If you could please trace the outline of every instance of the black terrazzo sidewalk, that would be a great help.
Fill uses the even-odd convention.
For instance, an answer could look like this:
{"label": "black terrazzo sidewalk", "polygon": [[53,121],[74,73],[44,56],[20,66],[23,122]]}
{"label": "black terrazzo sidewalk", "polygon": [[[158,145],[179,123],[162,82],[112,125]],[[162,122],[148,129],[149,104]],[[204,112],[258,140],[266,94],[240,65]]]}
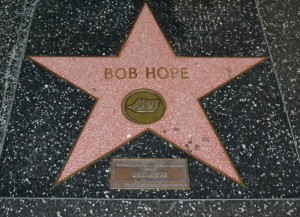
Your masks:
{"label": "black terrazzo sidewalk", "polygon": [[[92,98],[77,90],[63,81],[28,61],[23,55],[58,55],[91,56],[113,55],[117,54],[142,5],[142,1],[62,1],[52,0],[50,1],[26,1],[3,2],[4,7],[0,8],[1,28],[0,36],[1,78],[2,105],[1,112],[1,137],[5,138],[0,163],[0,195],[1,199],[0,216],[167,216],[258,216],[297,216],[299,212],[300,180],[298,149],[300,134],[300,97],[300,67],[299,58],[300,41],[299,24],[300,2],[294,1],[257,0],[257,6],[255,1],[148,1],[157,19],[177,55],[196,56],[267,56],[268,61],[235,80],[207,97],[201,102],[208,113],[211,120],[246,184],[247,188],[241,188],[150,133],[145,134],[76,176],[58,188],[51,187],[94,102]],[[192,191],[110,191],[109,186],[109,166],[111,157],[188,157]],[[108,200],[112,198],[124,198],[124,200]],[[82,200],[82,198],[93,198],[98,200]],[[274,197],[278,200],[261,200]],[[13,92],[17,80],[15,97]],[[14,104],[10,113],[12,99]],[[180,203],[179,199],[188,199]]]}

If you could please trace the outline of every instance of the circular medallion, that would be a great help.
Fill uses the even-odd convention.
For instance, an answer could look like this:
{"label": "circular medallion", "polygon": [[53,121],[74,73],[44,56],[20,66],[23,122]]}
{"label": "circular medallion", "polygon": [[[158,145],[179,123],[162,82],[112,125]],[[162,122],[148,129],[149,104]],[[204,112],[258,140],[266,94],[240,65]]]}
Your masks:
{"label": "circular medallion", "polygon": [[146,89],[141,89],[130,92],[123,100],[122,105],[122,111],[126,118],[132,122],[139,124],[151,124],[156,122],[160,120],[164,115],[166,111],[166,103],[163,97],[155,91]]}

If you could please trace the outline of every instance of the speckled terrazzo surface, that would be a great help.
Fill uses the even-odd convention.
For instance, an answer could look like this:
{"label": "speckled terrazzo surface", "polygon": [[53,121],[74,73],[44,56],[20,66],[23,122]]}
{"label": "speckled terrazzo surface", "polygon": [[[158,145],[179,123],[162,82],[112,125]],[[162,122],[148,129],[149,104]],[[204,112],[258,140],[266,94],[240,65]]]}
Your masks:
{"label": "speckled terrazzo surface", "polygon": [[[158,138],[148,133],[130,143],[58,188],[52,190],[51,185],[66,157],[92,105],[94,100],[46,71],[35,66],[28,60],[23,61],[17,90],[1,158],[0,185],[0,196],[5,197],[134,198],[139,199],[149,198],[190,199],[265,198],[299,198],[299,166],[294,138],[299,138],[299,98],[297,82],[299,82],[299,64],[297,60],[299,40],[298,23],[293,20],[299,12],[299,3],[290,1],[285,4],[277,1],[260,1],[258,5],[275,64],[276,70],[286,102],[290,120],[287,119],[279,90],[270,60],[204,99],[202,103],[241,175],[247,184],[247,188],[242,189]],[[200,4],[194,3],[194,12],[181,1],[160,3],[150,1],[150,5],[177,55],[204,56],[269,56],[268,49],[254,1],[248,1],[204,1]],[[95,2],[41,1],[38,5],[33,21],[26,50],[26,55],[113,55],[117,53],[141,7],[142,2]],[[188,192],[164,191],[110,191],[108,186],[110,157],[180,157],[187,157],[189,161],[192,190]],[[251,215],[259,210],[267,216],[275,216],[277,208],[283,209],[282,215],[297,213],[296,201],[254,201],[244,202],[185,202],[187,208],[171,209],[190,216],[201,211],[218,216],[242,215],[244,211]],[[54,211],[64,206],[90,213],[94,204],[106,204],[99,207],[116,206],[137,212],[142,209],[136,216],[161,210],[162,214],[175,203],[167,202],[154,210],[155,202],[144,201],[135,206],[136,201],[129,203],[107,201],[103,202],[74,202],[59,200],[52,201],[30,200],[4,200],[3,213],[10,216],[18,215],[12,205],[28,207],[18,211],[30,213],[28,208],[40,213],[39,208],[45,206],[50,207],[49,215],[61,215]],[[25,30],[29,28],[30,10],[35,6],[35,2],[28,2],[25,19],[20,27],[12,22],[11,29],[18,28]],[[14,39],[15,31],[8,29],[7,35],[13,34],[9,40],[21,43],[26,42],[26,31],[18,33],[24,37]],[[3,68],[12,79],[18,72],[17,63],[12,70],[5,61]],[[22,45],[18,57],[15,46],[2,48],[13,53],[16,63],[22,56]],[[24,11],[21,6],[5,10],[13,16],[13,11]],[[10,93],[8,90],[3,104],[8,106]],[[224,208],[233,207],[229,212],[221,212]],[[9,90],[8,83],[2,83],[3,87]],[[280,51],[280,47],[285,50],[284,54]],[[276,19],[269,20],[274,14]]]}

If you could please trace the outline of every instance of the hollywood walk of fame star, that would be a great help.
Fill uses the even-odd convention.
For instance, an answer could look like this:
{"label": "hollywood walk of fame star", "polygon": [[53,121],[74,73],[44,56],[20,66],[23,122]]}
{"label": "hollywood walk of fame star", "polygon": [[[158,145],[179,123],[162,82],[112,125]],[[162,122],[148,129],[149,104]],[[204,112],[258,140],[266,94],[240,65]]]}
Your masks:
{"label": "hollywood walk of fame star", "polygon": [[[125,44],[117,57],[71,57],[29,56],[31,60],[83,90],[98,99],[56,182],[56,186],[122,146],[146,131],[150,131],[168,141],[181,150],[186,152],[190,155],[238,184],[244,185],[230,158],[215,132],[198,100],[265,60],[261,57],[223,57],[219,58],[213,57],[190,57],[176,56],[165,38],[147,4],[145,4]],[[122,111],[122,102],[129,93],[140,89],[151,90],[161,95],[165,99],[166,111],[162,118],[153,123],[145,124],[134,123],[126,117]],[[159,76],[157,72],[159,68],[163,68],[163,73]],[[186,145],[192,143],[194,147],[187,150]],[[116,70],[121,68],[123,73],[115,74]],[[129,68],[134,68],[134,73],[129,74]],[[171,75],[172,67],[175,71]]]}

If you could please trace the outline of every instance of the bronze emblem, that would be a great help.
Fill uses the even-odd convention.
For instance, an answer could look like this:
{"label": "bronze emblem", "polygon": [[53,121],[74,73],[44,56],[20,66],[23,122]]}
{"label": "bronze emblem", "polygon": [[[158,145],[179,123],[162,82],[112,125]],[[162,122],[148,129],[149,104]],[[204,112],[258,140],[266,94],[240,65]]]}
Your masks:
{"label": "bronze emblem", "polygon": [[126,118],[132,122],[139,124],[151,124],[156,122],[161,119],[164,115],[166,110],[166,105],[165,101],[161,95],[156,92],[152,90],[144,89],[140,89],[129,93],[124,99],[122,103],[122,111]]}

